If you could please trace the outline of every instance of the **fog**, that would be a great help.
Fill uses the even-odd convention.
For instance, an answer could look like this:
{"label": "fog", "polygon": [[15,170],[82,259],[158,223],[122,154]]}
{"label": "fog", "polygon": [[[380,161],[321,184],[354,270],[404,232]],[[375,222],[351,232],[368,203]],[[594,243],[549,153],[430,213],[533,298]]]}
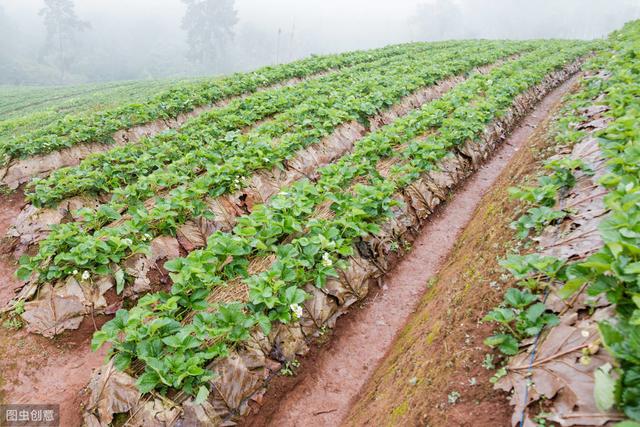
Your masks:
{"label": "fog", "polygon": [[640,18],[640,0],[300,0],[0,0],[0,84],[70,84],[120,80],[211,75],[251,69],[264,65],[285,62],[312,54],[328,53],[377,47],[395,43],[462,38],[602,38],[628,20]]}

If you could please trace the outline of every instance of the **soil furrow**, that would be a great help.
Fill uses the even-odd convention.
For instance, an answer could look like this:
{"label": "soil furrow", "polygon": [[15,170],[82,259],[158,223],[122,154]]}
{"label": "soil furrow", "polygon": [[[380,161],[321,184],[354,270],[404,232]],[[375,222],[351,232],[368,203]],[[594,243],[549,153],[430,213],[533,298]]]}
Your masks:
{"label": "soil furrow", "polygon": [[294,378],[277,377],[267,393],[262,407],[258,414],[246,420],[246,425],[313,426],[338,426],[348,413],[353,402],[377,365],[391,346],[396,336],[416,307],[430,279],[436,275],[454,246],[458,236],[472,217],[483,196],[492,186],[505,168],[551,110],[576,81],[574,77],[550,93],[522,122],[488,162],[484,165],[426,225],[413,245],[414,249],[385,277],[382,288],[358,309],[339,320],[335,335],[329,344],[305,357],[299,375]]}

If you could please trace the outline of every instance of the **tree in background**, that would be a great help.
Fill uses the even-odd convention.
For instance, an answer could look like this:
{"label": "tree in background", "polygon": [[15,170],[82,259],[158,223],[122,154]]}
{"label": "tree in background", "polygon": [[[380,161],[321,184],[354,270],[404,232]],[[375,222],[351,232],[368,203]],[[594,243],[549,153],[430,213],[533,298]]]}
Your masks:
{"label": "tree in background", "polygon": [[194,63],[201,65],[204,70],[226,71],[224,62],[234,35],[234,27],[238,20],[234,0],[181,0],[188,7],[182,22],[182,28],[187,31],[187,42],[189,46],[187,58]]}
{"label": "tree in background", "polygon": [[49,57],[60,72],[60,81],[64,82],[65,74],[76,59],[78,55],[79,44],[77,37],[79,33],[89,28],[89,23],[81,20],[75,15],[74,4],[72,0],[44,0],[45,7],[40,10],[39,14],[43,19],[46,31],[46,38],[40,54],[40,61],[45,62]]}

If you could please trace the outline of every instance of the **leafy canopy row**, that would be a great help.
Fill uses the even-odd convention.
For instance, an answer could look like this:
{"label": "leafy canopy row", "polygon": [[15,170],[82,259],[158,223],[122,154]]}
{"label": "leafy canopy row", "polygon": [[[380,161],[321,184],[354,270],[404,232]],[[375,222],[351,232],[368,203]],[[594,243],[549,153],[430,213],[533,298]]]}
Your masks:
{"label": "leafy canopy row", "polygon": [[[137,195],[128,190],[121,192],[117,191],[120,187],[136,183],[140,179],[146,179],[147,197],[153,194],[154,183],[167,181],[151,175],[168,167],[180,171],[190,166],[194,156],[202,157],[205,152],[216,152],[229,146],[242,135],[236,130],[245,128],[287,110],[309,99],[330,94],[333,88],[341,88],[353,83],[354,79],[374,70],[407,62],[413,56],[424,56],[435,52],[430,45],[407,48],[404,54],[372,56],[371,61],[340,69],[325,76],[309,80],[295,85],[264,90],[232,101],[226,106],[205,112],[189,120],[176,131],[168,131],[149,138],[143,138],[136,143],[114,148],[106,152],[94,154],[81,162],[78,166],[63,168],[55,171],[45,179],[35,179],[28,185],[27,198],[37,206],[51,206],[69,197],[82,194],[106,194],[116,190],[116,194],[129,199]],[[180,160],[177,165],[171,164]]]}

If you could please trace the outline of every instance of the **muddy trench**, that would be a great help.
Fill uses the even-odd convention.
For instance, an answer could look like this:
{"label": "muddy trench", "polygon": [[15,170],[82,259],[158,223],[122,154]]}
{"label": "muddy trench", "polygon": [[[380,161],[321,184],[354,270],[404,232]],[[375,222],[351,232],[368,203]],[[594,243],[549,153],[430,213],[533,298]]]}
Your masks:
{"label": "muddy trench", "polygon": [[[487,162],[459,188],[446,204],[438,209],[421,231],[410,252],[384,279],[379,288],[355,309],[338,320],[333,336],[323,338],[306,357],[300,358],[301,367],[293,377],[278,376],[273,379],[257,413],[244,420],[243,425],[260,426],[332,426],[344,424],[348,416],[352,425],[397,425],[394,413],[406,413],[409,408],[380,405],[385,411],[369,415],[367,403],[375,406],[377,389],[365,404],[355,405],[367,390],[365,386],[393,346],[395,341],[423,298],[449,258],[462,232],[473,218],[483,198],[500,178],[509,182],[510,166],[524,147],[530,143],[538,128],[545,124],[563,96],[576,84],[579,76],[574,76],[551,92],[527,115]],[[495,407],[485,408],[487,415],[479,425],[503,425],[500,420],[508,422],[510,415],[507,402],[503,400]],[[449,301],[441,301],[438,311],[433,314],[434,322],[441,322],[447,315]],[[425,425],[426,418],[420,418],[409,425]],[[399,370],[411,370],[411,366],[395,367]],[[356,405],[359,413],[349,415]],[[485,398],[494,399],[490,392]],[[409,378],[410,383],[419,379]]]}

